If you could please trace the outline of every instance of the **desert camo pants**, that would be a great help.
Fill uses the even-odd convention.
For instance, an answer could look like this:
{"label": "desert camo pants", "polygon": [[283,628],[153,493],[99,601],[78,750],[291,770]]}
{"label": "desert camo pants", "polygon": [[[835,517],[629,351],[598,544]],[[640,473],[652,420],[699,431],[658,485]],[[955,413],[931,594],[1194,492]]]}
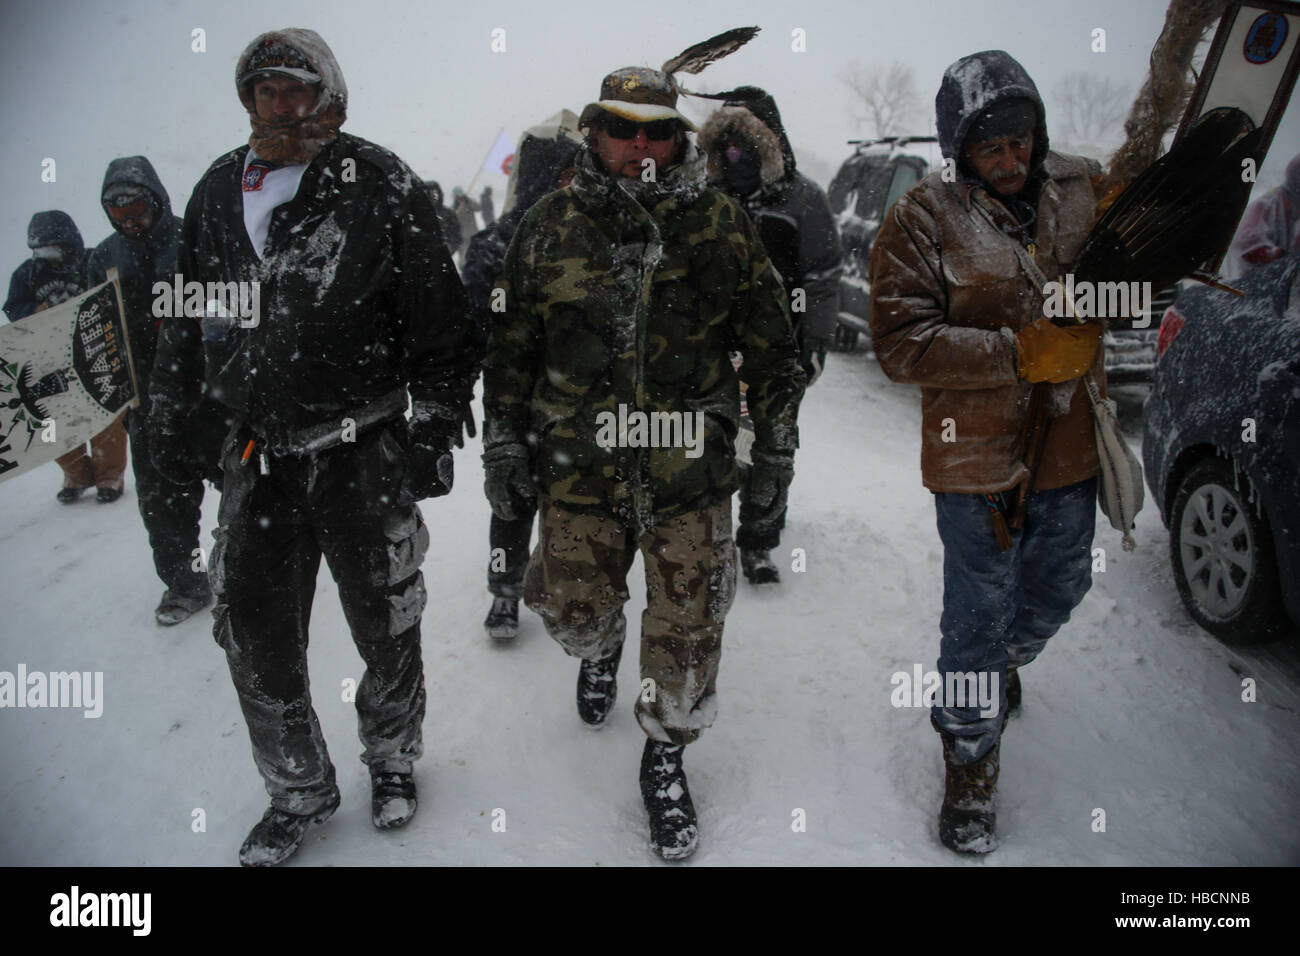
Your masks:
{"label": "desert camo pants", "polygon": [[592,661],[608,657],[621,646],[626,634],[627,572],[639,549],[644,559],[648,606],[642,616],[640,662],[641,683],[635,709],[637,720],[650,738],[677,744],[691,743],[713,722],[716,712],[716,688],[724,620],[734,598],[736,577],[735,550],[731,527],[730,498],[706,508],[662,519],[652,528],[639,531],[611,515],[572,513],[544,499],[539,503],[539,542],[528,565],[524,587],[524,602],[542,618],[550,635],[571,655]]}
{"label": "desert camo pants", "polygon": [[[248,729],[255,761],[275,808],[309,815],[337,799],[335,774],[311,699],[307,663],[308,627],[322,554],[334,578],[353,641],[366,667],[354,697],[364,760],[373,771],[409,772],[422,751],[421,727],[426,703],[419,628],[426,597],[420,567],[430,541],[417,505],[399,497],[406,447],[406,422],[398,420],[362,434],[356,441],[311,456],[270,458],[268,474],[261,474],[256,453],[243,465],[240,456],[252,434],[240,426],[232,430],[223,450],[223,492],[209,578],[218,601],[214,613],[214,638],[224,650]],[[338,686],[326,689],[332,706],[339,706]]]}

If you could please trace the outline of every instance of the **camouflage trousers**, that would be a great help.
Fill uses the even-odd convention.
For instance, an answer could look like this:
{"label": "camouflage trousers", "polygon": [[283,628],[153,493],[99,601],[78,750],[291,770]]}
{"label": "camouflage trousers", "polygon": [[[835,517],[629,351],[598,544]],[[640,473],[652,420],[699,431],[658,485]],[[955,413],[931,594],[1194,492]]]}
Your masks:
{"label": "camouflage trousers", "polygon": [[648,605],[642,616],[639,689],[635,712],[642,729],[653,739],[678,744],[692,743],[713,722],[716,712],[716,685],[724,621],[734,599],[736,576],[730,497],[710,507],[662,519],[652,528],[639,531],[610,514],[585,514],[568,511],[543,498],[539,505],[539,542],[529,562],[524,581],[524,602],[542,618],[550,635],[571,655],[588,660],[607,658],[622,645],[626,634],[627,573],[638,550],[644,558]]}

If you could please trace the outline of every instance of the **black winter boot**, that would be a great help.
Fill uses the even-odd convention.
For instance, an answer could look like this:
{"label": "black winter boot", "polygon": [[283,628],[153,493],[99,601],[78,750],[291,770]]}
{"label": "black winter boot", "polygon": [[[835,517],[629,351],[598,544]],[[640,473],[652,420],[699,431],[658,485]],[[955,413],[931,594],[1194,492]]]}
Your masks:
{"label": "black winter boot", "polygon": [[779,573],[776,565],[772,562],[769,550],[741,549],[741,562],[744,575],[749,582],[756,585],[760,584],[779,583]]}
{"label": "black winter boot", "polygon": [[689,791],[683,765],[684,746],[673,745],[647,739],[640,768],[640,788],[649,817],[651,849],[665,860],[676,861],[689,857],[696,848],[698,837],[697,817]]}
{"label": "black winter boot", "polygon": [[302,844],[309,826],[325,822],[339,806],[340,798],[336,791],[331,803],[315,813],[306,815],[293,814],[271,807],[265,813],[261,821],[252,828],[238,853],[241,866],[254,867],[277,865],[292,856]]}
{"label": "black winter boot", "polygon": [[946,771],[945,794],[939,817],[939,836],[944,845],[955,852],[983,854],[997,849],[995,801],[999,764],[1000,740],[978,762],[962,765],[954,763],[955,737],[940,730]]}
{"label": "black winter boot", "polygon": [[1006,671],[1006,715],[1008,719],[1020,712],[1022,700],[1022,692],[1020,679],[1018,675],[1018,668],[1008,667]]}
{"label": "black winter boot", "polygon": [[582,660],[578,677],[576,698],[579,716],[587,724],[593,727],[603,726],[617,699],[617,670],[621,659],[622,644],[618,648],[610,657],[597,661]]}
{"label": "black winter boot", "polygon": [[379,829],[391,829],[403,826],[414,816],[418,805],[417,796],[413,775],[395,772],[371,772],[372,794],[372,823]]}
{"label": "black winter boot", "polygon": [[519,600],[517,598],[495,597],[490,611],[485,620],[484,625],[488,635],[494,640],[505,642],[513,640],[517,637]]}

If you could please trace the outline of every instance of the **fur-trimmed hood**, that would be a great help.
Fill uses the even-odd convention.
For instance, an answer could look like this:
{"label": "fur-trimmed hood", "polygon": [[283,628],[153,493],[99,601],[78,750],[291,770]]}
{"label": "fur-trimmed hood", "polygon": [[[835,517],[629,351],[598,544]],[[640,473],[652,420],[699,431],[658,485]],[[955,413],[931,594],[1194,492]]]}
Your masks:
{"label": "fur-trimmed hood", "polygon": [[750,110],[743,106],[725,105],[714,112],[708,119],[697,136],[699,147],[707,155],[706,170],[710,183],[721,183],[724,179],[722,155],[729,131],[734,130],[757,148],[760,160],[760,174],[763,187],[769,187],[782,180],[793,168],[788,169],[780,137]]}
{"label": "fur-trimmed hood", "polygon": [[726,129],[734,128],[757,147],[760,157],[760,174],[762,186],[766,190],[781,182],[792,180],[797,170],[797,163],[773,97],[761,88],[750,86],[741,86],[731,92],[721,108],[714,112],[697,137],[701,150],[707,154],[707,174],[711,183],[723,181],[722,152]]}

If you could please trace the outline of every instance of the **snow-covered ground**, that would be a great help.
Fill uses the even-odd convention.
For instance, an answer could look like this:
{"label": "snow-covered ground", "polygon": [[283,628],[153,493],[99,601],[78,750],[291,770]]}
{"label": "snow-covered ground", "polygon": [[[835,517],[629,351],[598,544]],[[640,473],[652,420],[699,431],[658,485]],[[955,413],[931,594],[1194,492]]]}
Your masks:
{"label": "snow-covered ground", "polygon": [[[1151,505],[1138,518],[1139,551],[1126,555],[1103,518],[1095,543],[1106,551],[1106,568],[1072,619],[1024,675],[1025,704],[1003,739],[998,852],[977,861],[958,858],[938,844],[935,823],[943,776],[940,747],[925,710],[892,707],[890,675],[935,666],[941,553],[930,497],[919,480],[919,400],[915,389],[890,384],[868,356],[833,354],[827,373],[806,398],[781,585],[760,591],[743,583],[726,627],[717,724],[687,751],[686,764],[701,820],[701,846],[691,864],[1204,865],[1300,864],[1300,689],[1293,644],[1260,651],[1230,650],[1195,627],[1179,602],[1168,566],[1168,535]],[[58,471],[51,464],[1,485],[0,671],[103,671],[103,715],[89,720],[78,710],[0,709],[0,864],[125,865],[228,865],[267,804],[232,687],[206,612],[172,630],[156,627],[151,614],[160,594],[131,485],[119,504],[57,504]],[[338,769],[344,804],[330,822],[314,829],[290,865],[651,864],[636,779],[643,737],[630,712],[638,686],[634,653],[622,667],[618,710],[600,733],[582,727],[572,702],[577,664],[547,638],[538,619],[525,610],[516,646],[494,647],[483,634],[488,515],[476,442],[459,455],[455,493],[423,505],[434,543],[423,569],[431,600],[423,622],[428,698],[418,815],[404,830],[379,833],[369,823],[368,782],[343,681],[362,676],[329,573],[321,569],[310,653],[316,708]],[[210,544],[217,496],[208,496],[202,542]],[[1242,677],[1255,678],[1258,701],[1242,702]],[[793,548],[806,551],[807,572],[789,571]]]}

